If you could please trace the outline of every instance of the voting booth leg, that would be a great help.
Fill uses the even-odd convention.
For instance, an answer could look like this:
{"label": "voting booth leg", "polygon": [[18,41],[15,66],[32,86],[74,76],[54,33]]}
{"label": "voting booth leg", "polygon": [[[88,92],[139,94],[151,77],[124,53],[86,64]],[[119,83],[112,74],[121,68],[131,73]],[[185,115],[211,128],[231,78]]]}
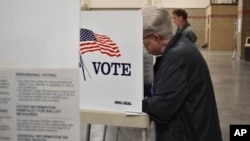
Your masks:
{"label": "voting booth leg", "polygon": [[119,125],[117,128],[116,137],[116,141],[118,141],[119,133],[120,129]]}
{"label": "voting booth leg", "polygon": [[[142,141],[147,141],[147,128],[143,128],[142,131]],[[117,127],[116,140],[117,141],[118,141],[119,137],[119,135],[120,127]]]}
{"label": "voting booth leg", "polygon": [[91,128],[91,124],[87,124],[87,128],[86,137],[86,141],[90,141],[90,134]]}
{"label": "voting booth leg", "polygon": [[107,129],[107,125],[104,126],[103,141],[105,141]]}
{"label": "voting booth leg", "polygon": [[142,141],[147,141],[147,129],[145,128],[143,129],[142,130]]}
{"label": "voting booth leg", "polygon": [[[87,124],[86,138],[86,141],[90,141],[91,129],[91,124]],[[107,125],[104,126],[103,140],[104,141],[105,141],[107,129]]]}

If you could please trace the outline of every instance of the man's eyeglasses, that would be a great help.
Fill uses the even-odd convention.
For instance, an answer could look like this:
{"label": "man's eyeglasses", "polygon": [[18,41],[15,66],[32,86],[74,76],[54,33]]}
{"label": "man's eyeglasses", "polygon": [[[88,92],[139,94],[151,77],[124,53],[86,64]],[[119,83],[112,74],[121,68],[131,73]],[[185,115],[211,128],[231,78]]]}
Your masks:
{"label": "man's eyeglasses", "polygon": [[150,34],[144,37],[143,36],[143,40],[144,40],[152,36],[154,34]]}

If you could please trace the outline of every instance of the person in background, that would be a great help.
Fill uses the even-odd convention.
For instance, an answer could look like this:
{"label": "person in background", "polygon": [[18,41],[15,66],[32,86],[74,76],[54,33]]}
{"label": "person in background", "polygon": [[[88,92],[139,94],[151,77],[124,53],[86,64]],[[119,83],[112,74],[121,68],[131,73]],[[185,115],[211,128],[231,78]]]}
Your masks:
{"label": "person in background", "polygon": [[180,32],[187,38],[192,42],[195,44],[196,40],[197,42],[197,37],[195,33],[193,31],[191,27],[189,22],[187,20],[188,16],[187,12],[183,9],[175,9],[174,11],[173,9],[172,16],[173,21],[177,26],[177,31],[175,32]]}
{"label": "person in background", "polygon": [[158,56],[154,66],[154,76],[152,89],[145,89],[145,93],[149,96],[144,98],[142,102],[143,112],[147,113],[152,121],[155,123],[156,135],[156,141],[222,141],[221,133],[215,95],[208,67],[203,57],[198,49],[186,38],[182,34],[178,33],[174,35],[170,16],[165,8],[157,6],[150,6],[140,10],[143,16],[143,44],[148,53],[154,55]]}

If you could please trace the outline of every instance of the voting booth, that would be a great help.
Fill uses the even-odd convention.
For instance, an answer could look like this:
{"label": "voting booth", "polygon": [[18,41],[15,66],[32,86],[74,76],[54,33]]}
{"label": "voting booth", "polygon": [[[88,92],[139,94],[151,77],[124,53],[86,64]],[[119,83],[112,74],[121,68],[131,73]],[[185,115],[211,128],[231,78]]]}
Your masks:
{"label": "voting booth", "polygon": [[117,141],[119,137],[119,127],[127,127],[142,128],[142,140],[147,141],[147,129],[150,125],[150,120],[148,115],[142,111],[143,87],[144,83],[150,83],[153,78],[153,56],[147,54],[147,51],[143,48],[142,39],[142,16],[140,11],[82,11],[81,14],[80,37],[80,48],[79,52],[80,58],[80,95],[81,121],[87,124],[86,141],[90,141],[91,127],[92,124],[100,124],[105,125],[104,128],[103,141],[105,140],[107,125],[118,126],[116,140]]}
{"label": "voting booth", "polygon": [[[1,133],[0,137],[12,141],[22,140],[73,141],[78,141],[80,136],[80,120],[89,124],[95,123],[99,124],[142,128],[146,129],[149,125],[149,117],[142,110],[143,89],[144,77],[149,77],[145,80],[149,82],[152,78],[152,74],[145,74],[143,70],[145,59],[144,53],[146,54],[142,44],[142,17],[140,11],[88,11],[80,12],[80,2],[77,0],[72,1],[48,0],[39,1],[27,0],[22,1],[14,0],[2,0],[0,3],[0,17],[2,20],[0,26],[0,110],[1,117],[0,118]],[[146,141],[146,131],[143,129],[143,136]],[[150,58],[148,62],[148,67],[152,67]]]}
{"label": "voting booth", "polygon": [[80,108],[104,111],[121,112],[125,113],[127,111],[138,112],[142,112],[143,86],[143,56],[142,33],[142,16],[140,11],[81,11],[80,48],[80,103]]}

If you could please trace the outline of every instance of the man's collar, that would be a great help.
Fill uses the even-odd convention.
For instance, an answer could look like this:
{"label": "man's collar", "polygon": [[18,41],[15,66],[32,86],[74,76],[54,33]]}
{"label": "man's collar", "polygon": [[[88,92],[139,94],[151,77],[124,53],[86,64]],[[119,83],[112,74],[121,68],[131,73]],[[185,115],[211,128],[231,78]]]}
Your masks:
{"label": "man's collar", "polygon": [[174,45],[179,39],[182,35],[180,32],[178,32],[174,35],[176,36],[173,36],[173,37],[168,44],[165,49],[162,55],[165,55],[169,49],[173,47]]}

